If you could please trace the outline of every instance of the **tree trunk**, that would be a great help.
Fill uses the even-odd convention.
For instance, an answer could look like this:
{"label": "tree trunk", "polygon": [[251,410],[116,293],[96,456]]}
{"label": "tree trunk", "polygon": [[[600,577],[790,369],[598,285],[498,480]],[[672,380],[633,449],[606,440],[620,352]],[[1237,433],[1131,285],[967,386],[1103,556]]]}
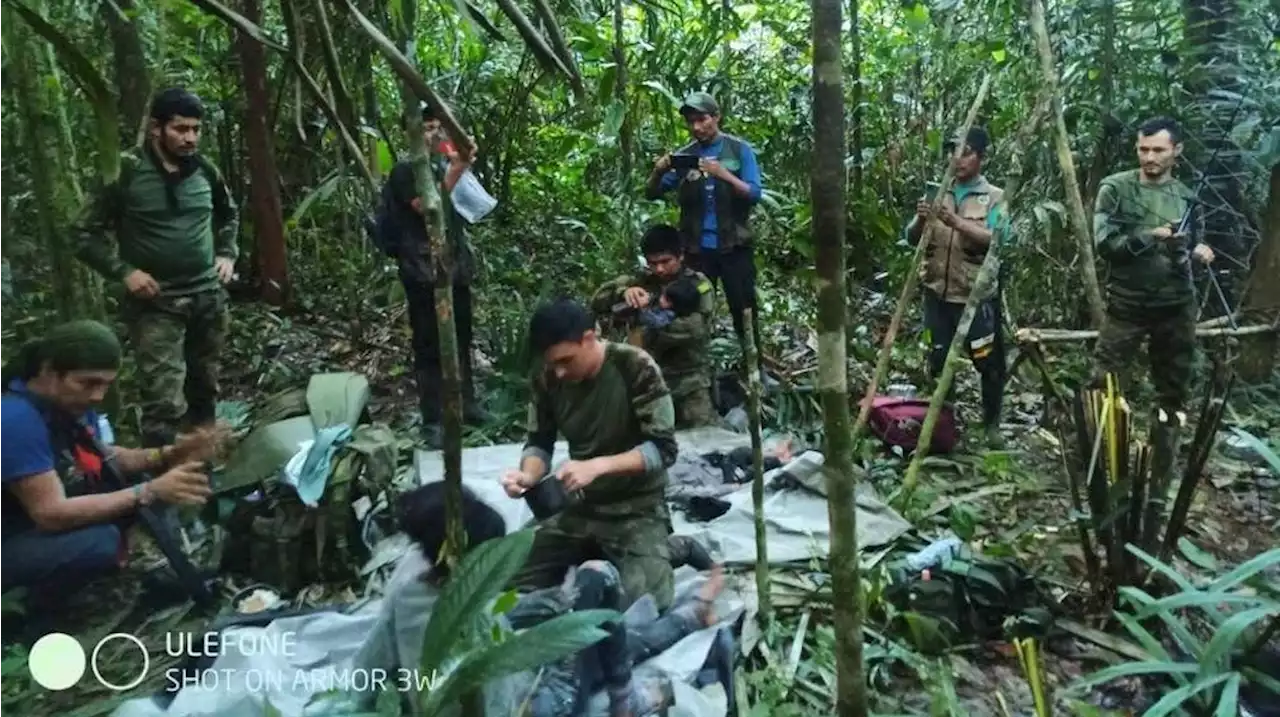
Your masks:
{"label": "tree trunk", "polygon": [[[250,177],[249,193],[256,239],[255,253],[263,300],[271,305],[282,306],[290,301],[291,289],[288,274],[288,261],[271,128],[269,124],[270,94],[267,88],[266,57],[262,44],[240,31],[236,31],[236,43],[243,71],[245,99],[244,131],[247,146]],[[249,22],[260,23],[262,14],[262,0],[241,0],[241,13]]]}
{"label": "tree trunk", "polygon": [[[335,45],[332,31],[325,7],[326,0],[315,0],[314,4],[315,12],[314,16],[318,24],[316,29],[320,36],[325,68],[335,107],[345,126],[354,131],[359,127],[356,111],[342,75],[340,62]],[[349,158],[356,162],[363,161],[363,157],[358,156]]]}
{"label": "tree trunk", "polygon": [[1051,97],[1053,117],[1055,124],[1055,144],[1066,195],[1069,215],[1080,258],[1081,278],[1092,321],[1095,326],[1101,326],[1105,315],[1105,306],[1100,289],[1094,256],[1089,215],[1086,211],[1077,181],[1077,176],[1064,117],[1057,72],[1046,25],[1044,8],[1042,0],[1031,0],[1031,23],[1039,53],[1045,84]]}
{"label": "tree trunk", "polygon": [[766,520],[764,513],[764,495],[765,491],[761,423],[761,399],[762,389],[759,360],[755,350],[755,339],[753,329],[753,311],[745,308],[743,318],[744,331],[741,343],[748,386],[747,400],[748,427],[752,448],[752,493],[754,530],[756,550],[755,573],[757,593],[757,618],[762,631],[767,632],[772,621]]}
{"label": "tree trunk", "polygon": [[[1188,109],[1199,125],[1187,147],[1188,153],[1203,154],[1196,162],[1206,178],[1197,198],[1202,202],[1205,239],[1220,256],[1213,264],[1219,285],[1227,301],[1232,301],[1240,277],[1237,263],[1230,258],[1246,262],[1253,241],[1245,241],[1244,201],[1240,177],[1245,175],[1243,159],[1230,134],[1243,102],[1233,96],[1247,91],[1240,85],[1237,42],[1231,29],[1238,10],[1235,0],[1185,0],[1187,74],[1184,81],[1195,100]],[[1235,307],[1224,305],[1223,297],[1206,283],[1202,290],[1210,294],[1204,313],[1211,317],[1230,313]]]}
{"label": "tree trunk", "polygon": [[115,2],[102,2],[100,8],[111,36],[120,120],[121,146],[128,147],[137,145],[145,135],[144,121],[149,109],[151,90],[146,57],[136,23],[126,13],[137,11],[134,0],[115,0]]}
{"label": "tree trunk", "polygon": [[628,197],[631,193],[629,189],[632,171],[632,146],[633,142],[632,115],[628,102],[628,78],[625,48],[624,25],[624,0],[615,0],[613,13],[614,45],[613,51],[616,68],[615,97],[624,112],[620,129],[619,144],[621,159],[622,190]]}
{"label": "tree trunk", "polygon": [[39,246],[47,248],[52,271],[54,305],[60,320],[65,321],[84,316],[85,297],[81,294],[82,285],[77,281],[80,269],[67,240],[68,210],[73,206],[58,179],[66,175],[58,161],[58,121],[50,112],[46,86],[42,79],[48,75],[42,59],[47,55],[39,51],[31,29],[26,25],[14,22],[6,7],[4,27],[6,49],[15,57],[27,57],[30,65],[26,71],[12,72],[12,88],[21,120],[22,134],[31,173],[33,199],[37,207],[35,228]]}
{"label": "tree trunk", "polygon": [[813,108],[814,133],[811,189],[818,284],[819,391],[824,415],[824,470],[828,496],[831,550],[830,565],[833,581],[836,666],[836,707],[840,717],[861,717],[867,714],[862,648],[860,570],[857,544],[852,432],[848,399],[845,318],[845,135],[841,30],[842,0],[812,0],[813,65]]}
{"label": "tree trunk", "polygon": [[[1263,237],[1256,256],[1256,261],[1243,304],[1243,315],[1265,323],[1275,322],[1280,315],[1280,282],[1274,279],[1280,276],[1280,162],[1271,168],[1270,186]],[[1273,332],[1248,338],[1242,341],[1241,352],[1237,364],[1237,372],[1242,380],[1253,384],[1268,381],[1274,368],[1280,336]]]}
{"label": "tree trunk", "polygon": [[[849,185],[849,202],[856,212],[862,201],[864,188],[864,172],[862,157],[864,143],[862,120],[863,89],[861,79],[861,40],[859,30],[859,0],[848,0],[850,53],[848,73],[851,86],[850,109],[850,156],[852,160],[848,175]],[[861,223],[854,221],[847,228],[847,256],[856,273],[859,269],[856,260],[860,253],[865,254],[868,249]],[[849,282],[848,291],[852,306],[852,295],[856,290],[856,282]]]}

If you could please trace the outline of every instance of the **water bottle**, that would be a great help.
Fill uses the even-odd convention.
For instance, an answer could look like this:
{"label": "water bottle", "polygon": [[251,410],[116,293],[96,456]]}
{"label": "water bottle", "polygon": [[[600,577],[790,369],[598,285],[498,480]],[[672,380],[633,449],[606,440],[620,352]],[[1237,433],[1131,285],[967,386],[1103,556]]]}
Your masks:
{"label": "water bottle", "polygon": [[962,545],[962,541],[954,536],[942,539],[936,540],[924,548],[906,558],[906,567],[908,571],[916,573],[940,564],[946,559],[952,557]]}

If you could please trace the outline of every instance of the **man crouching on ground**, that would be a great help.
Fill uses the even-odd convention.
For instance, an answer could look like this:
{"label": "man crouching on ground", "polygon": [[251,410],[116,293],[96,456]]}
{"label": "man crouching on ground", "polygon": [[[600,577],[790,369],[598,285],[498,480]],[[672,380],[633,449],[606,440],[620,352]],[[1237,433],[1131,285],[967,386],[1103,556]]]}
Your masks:
{"label": "man crouching on ground", "polygon": [[[538,308],[529,323],[532,354],[542,359],[533,375],[527,440],[519,469],[506,472],[502,482],[509,497],[519,497],[542,479],[560,480],[568,494],[581,493],[568,507],[539,527],[527,564],[513,582],[521,589],[537,589],[560,584],[569,568],[587,560],[602,559],[615,565],[621,576],[625,608],[644,594],[652,594],[661,611],[669,607],[673,598],[673,572],[669,561],[667,508],[664,497],[668,469],[677,458],[672,397],[655,360],[640,348],[599,339],[592,315],[578,302],[562,299]],[[570,459],[549,476],[555,441],[562,434],[568,443]]]}
{"label": "man crouching on ground", "polygon": [[[145,450],[104,445],[95,406],[102,402],[121,365],[121,346],[110,328],[92,320],[65,322],[25,345],[3,371],[2,428],[3,482],[3,588],[26,587],[32,594],[31,606],[47,611],[92,581],[121,567],[127,552],[125,534],[139,508],[155,501],[172,505],[202,505],[212,493],[202,464],[215,455],[225,434],[221,429],[199,430],[161,448]],[[104,481],[104,464],[111,459],[123,475],[147,474],[158,476],[126,487]]]}

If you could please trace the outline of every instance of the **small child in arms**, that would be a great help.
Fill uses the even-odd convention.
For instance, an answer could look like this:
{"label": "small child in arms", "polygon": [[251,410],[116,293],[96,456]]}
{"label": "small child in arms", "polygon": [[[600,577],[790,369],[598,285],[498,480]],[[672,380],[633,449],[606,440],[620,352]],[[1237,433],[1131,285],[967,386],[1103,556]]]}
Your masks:
{"label": "small child in arms", "polygon": [[642,325],[651,330],[664,328],[677,318],[691,315],[698,310],[701,298],[697,285],[693,280],[688,278],[676,280],[666,287],[659,298],[657,306],[640,309],[639,320]]}

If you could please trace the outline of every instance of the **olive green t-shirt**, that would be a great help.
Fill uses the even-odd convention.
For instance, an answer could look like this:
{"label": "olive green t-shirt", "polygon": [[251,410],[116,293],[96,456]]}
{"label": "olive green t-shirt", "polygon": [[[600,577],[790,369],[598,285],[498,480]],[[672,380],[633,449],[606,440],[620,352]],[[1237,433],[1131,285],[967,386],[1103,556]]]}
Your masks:
{"label": "olive green t-shirt", "polygon": [[583,490],[582,508],[587,512],[616,515],[645,512],[661,504],[667,480],[666,469],[675,462],[677,450],[674,409],[670,392],[654,359],[642,349],[626,344],[606,342],[603,365],[596,376],[580,382],[561,381],[540,365],[535,371],[528,417],[528,437],[523,455],[538,455],[550,467],[555,443],[560,435],[568,442],[570,459],[583,460],[620,454],[639,449],[645,459],[645,473],[638,476],[600,476]]}

